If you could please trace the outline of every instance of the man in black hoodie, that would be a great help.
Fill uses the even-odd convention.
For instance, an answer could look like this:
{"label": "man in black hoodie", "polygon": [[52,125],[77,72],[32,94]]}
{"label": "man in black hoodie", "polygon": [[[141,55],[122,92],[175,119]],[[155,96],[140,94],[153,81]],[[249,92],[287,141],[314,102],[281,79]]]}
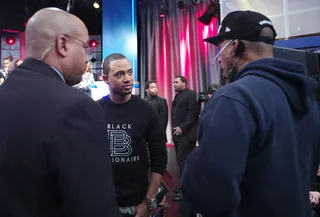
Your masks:
{"label": "man in black hoodie", "polygon": [[271,217],[308,217],[312,214],[309,199],[310,184],[315,181],[316,173],[319,164],[320,124],[320,115],[315,99],[316,81],[306,76],[304,66],[295,62],[273,58],[273,45],[276,35],[272,22],[262,14],[250,11],[236,11],[227,15],[223,20],[217,36],[204,40],[220,47],[219,60],[229,84],[219,89],[209,101],[201,114],[198,135],[199,146],[192,152],[187,161],[182,178],[182,190],[185,200],[194,211],[201,213],[208,217],[222,216],[227,217]]}

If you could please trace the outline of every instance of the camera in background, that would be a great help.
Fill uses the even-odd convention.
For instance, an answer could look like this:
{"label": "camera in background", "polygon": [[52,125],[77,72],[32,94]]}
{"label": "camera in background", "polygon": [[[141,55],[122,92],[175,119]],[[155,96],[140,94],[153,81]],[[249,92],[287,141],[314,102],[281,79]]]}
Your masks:
{"label": "camera in background", "polygon": [[206,103],[210,98],[221,86],[220,84],[210,84],[206,92],[200,92],[198,95],[198,102],[200,103],[204,103],[202,102]]}

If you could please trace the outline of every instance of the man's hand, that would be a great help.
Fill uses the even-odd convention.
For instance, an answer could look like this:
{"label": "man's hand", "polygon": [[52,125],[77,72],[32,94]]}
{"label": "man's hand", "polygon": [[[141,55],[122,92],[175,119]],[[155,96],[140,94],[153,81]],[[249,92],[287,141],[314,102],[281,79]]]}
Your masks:
{"label": "man's hand", "polygon": [[150,215],[150,214],[147,202],[145,201],[143,201],[143,202],[139,204],[136,208],[136,213],[135,217],[149,217]]}
{"label": "man's hand", "polygon": [[182,135],[183,133],[183,132],[180,127],[176,127],[172,129],[174,130],[173,135]]}

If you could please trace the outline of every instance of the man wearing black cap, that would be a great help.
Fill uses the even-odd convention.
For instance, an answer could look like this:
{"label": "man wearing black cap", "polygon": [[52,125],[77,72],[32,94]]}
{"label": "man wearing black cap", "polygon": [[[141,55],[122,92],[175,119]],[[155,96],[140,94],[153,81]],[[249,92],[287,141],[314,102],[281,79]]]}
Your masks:
{"label": "man wearing black cap", "polygon": [[250,11],[237,11],[229,14],[223,19],[218,36],[204,40],[220,47],[219,60],[224,71],[224,76],[228,79],[228,84],[218,90],[209,101],[202,113],[199,126],[198,137],[199,146],[189,155],[182,177],[182,190],[186,203],[195,211],[201,213],[205,216],[242,217],[305,217],[310,216],[309,192],[310,186],[315,180],[319,160],[320,128],[320,116],[315,99],[316,81],[306,76],[304,66],[294,62],[273,58],[273,44],[276,34],[271,21],[262,14]]}

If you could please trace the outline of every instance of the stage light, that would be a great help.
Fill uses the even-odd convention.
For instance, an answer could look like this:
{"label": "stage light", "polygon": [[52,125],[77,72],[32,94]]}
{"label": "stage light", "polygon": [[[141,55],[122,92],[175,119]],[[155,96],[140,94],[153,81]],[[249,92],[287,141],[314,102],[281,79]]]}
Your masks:
{"label": "stage light", "polygon": [[192,5],[198,5],[200,2],[200,0],[192,0],[191,3],[192,1]]}
{"label": "stage light", "polygon": [[9,45],[13,45],[16,41],[15,37],[12,36],[8,36],[6,39],[6,43]]}
{"label": "stage light", "polygon": [[89,44],[91,48],[93,48],[97,47],[98,43],[95,39],[93,39],[89,41]]}
{"label": "stage light", "polygon": [[198,18],[199,21],[205,25],[209,25],[211,21],[214,17],[218,18],[220,15],[220,6],[218,1],[214,1],[216,2],[211,2],[208,6],[206,10],[202,16]]}
{"label": "stage light", "polygon": [[185,4],[183,0],[179,0],[177,4],[178,8],[182,10],[186,8]]}
{"label": "stage light", "polygon": [[90,62],[95,63],[96,61],[97,60],[93,57],[94,58],[91,58]]}
{"label": "stage light", "polygon": [[93,3],[93,7],[97,9],[101,8],[100,7],[99,3],[96,1]]}
{"label": "stage light", "polygon": [[166,13],[165,14],[165,9],[162,7],[160,10],[160,17],[163,18],[164,18]]}

